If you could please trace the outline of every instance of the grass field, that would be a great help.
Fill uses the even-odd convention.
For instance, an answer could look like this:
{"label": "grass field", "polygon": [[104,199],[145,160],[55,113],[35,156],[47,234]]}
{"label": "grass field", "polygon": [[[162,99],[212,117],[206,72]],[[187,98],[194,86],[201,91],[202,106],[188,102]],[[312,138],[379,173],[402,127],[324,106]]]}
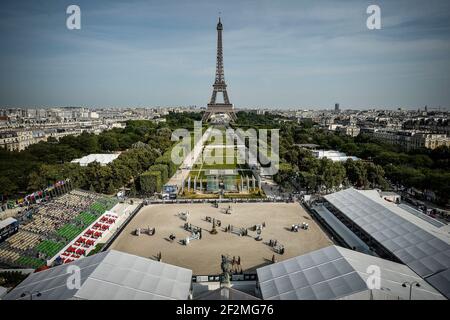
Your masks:
{"label": "grass field", "polygon": [[52,240],[44,240],[36,246],[36,250],[45,254],[50,258],[57,254],[65,245],[65,243],[50,241]]}
{"label": "grass field", "polygon": [[[225,127],[219,129],[222,133],[222,141],[215,141],[214,138],[210,139],[204,144],[201,156],[197,159],[197,163],[192,168],[188,175],[191,179],[191,188],[195,178],[197,181],[197,190],[199,189],[199,185],[201,182],[201,189],[205,190],[207,186],[208,175],[210,170],[235,170],[234,182],[235,190],[240,190],[241,182],[241,177],[247,177],[251,179],[253,175],[249,167],[246,163],[238,163],[238,156],[240,151],[233,140],[233,144],[227,144],[226,138]],[[218,194],[208,194],[196,193],[192,191],[188,192],[185,190],[183,197],[196,199],[211,198],[217,198]],[[257,195],[245,193],[246,192],[240,193],[230,194],[231,190],[229,188],[227,192],[227,197],[262,197],[261,193]],[[223,182],[229,184],[229,178],[225,178]],[[239,159],[239,162],[246,162],[244,160]],[[188,183],[186,179],[184,183]],[[244,181],[246,185],[246,179]]]}
{"label": "grass field", "polygon": [[81,223],[86,227],[93,223],[97,218],[97,216],[91,213],[85,212],[81,212],[77,218],[75,219],[76,221]]}
{"label": "grass field", "polygon": [[75,226],[76,225],[70,224],[66,224],[58,230],[57,229],[56,234],[69,241],[73,239],[78,235],[84,230],[84,228]]}
{"label": "grass field", "polygon": [[26,256],[22,256],[15,262],[19,265],[26,267],[38,268],[44,265],[46,263],[43,260],[31,257]]}

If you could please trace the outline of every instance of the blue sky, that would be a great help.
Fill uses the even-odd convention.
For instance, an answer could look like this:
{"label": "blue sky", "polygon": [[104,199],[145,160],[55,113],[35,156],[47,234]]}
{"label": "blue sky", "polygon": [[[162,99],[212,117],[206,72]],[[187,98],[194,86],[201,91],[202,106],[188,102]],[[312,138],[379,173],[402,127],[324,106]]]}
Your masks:
{"label": "blue sky", "polygon": [[[237,107],[273,107],[332,108],[336,101],[344,108],[381,108],[450,106],[450,1],[391,0],[387,1],[285,0],[243,0],[237,1],[193,0],[124,1],[66,0],[7,0],[0,3],[0,106],[131,106],[206,105],[210,98],[215,69],[216,23],[219,10],[224,24],[224,64],[230,99]],[[381,6],[382,30],[368,30],[366,26],[366,9],[371,3]],[[66,7],[75,3],[81,7],[81,30],[67,30],[66,25]]]}

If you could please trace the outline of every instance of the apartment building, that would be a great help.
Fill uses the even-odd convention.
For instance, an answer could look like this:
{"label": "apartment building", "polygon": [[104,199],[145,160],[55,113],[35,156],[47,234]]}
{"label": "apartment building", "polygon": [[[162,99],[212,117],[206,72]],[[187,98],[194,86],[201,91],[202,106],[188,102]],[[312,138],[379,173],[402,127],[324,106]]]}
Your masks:
{"label": "apartment building", "polygon": [[0,147],[1,147],[10,151],[22,151],[30,145],[34,143],[34,139],[32,131],[24,130],[18,130],[14,131],[10,131],[0,132]]}
{"label": "apartment building", "polygon": [[381,141],[393,144],[399,145],[407,151],[415,149],[422,148],[434,149],[440,146],[450,146],[450,139],[447,135],[413,131],[393,131],[389,130],[375,129],[369,133],[375,138]]}

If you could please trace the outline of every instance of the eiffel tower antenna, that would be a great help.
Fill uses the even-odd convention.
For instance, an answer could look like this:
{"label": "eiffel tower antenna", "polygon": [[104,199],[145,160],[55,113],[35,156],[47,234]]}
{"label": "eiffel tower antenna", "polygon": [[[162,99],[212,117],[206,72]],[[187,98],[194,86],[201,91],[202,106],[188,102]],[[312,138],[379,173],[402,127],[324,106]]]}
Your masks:
{"label": "eiffel tower antenna", "polygon": [[[219,18],[217,26],[217,54],[216,69],[215,80],[213,86],[213,90],[210,102],[207,106],[207,110],[205,112],[203,116],[203,121],[208,121],[213,114],[227,114],[231,121],[236,121],[237,118],[233,106],[230,102],[227,92],[227,86],[225,82],[224,71],[223,56],[222,35],[223,27],[220,16],[221,11],[219,14]],[[217,93],[222,93],[223,97],[223,103],[216,103]]]}

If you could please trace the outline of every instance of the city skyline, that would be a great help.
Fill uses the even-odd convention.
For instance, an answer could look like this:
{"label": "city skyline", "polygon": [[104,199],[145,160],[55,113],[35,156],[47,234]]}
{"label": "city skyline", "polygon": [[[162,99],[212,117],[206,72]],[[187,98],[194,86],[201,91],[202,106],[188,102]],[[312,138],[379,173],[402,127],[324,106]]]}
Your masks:
{"label": "city skyline", "polygon": [[212,1],[160,2],[133,1],[126,4],[111,1],[77,2],[81,9],[81,30],[67,30],[66,25],[66,7],[73,3],[48,1],[38,4],[26,1],[20,4],[11,2],[3,3],[0,17],[5,45],[0,57],[0,107],[79,106],[97,107],[191,105],[207,107],[215,66],[215,28],[219,10],[224,24],[224,64],[227,71],[226,79],[236,107],[258,107],[331,109],[339,102],[342,109],[395,109],[399,107],[414,109],[425,107],[448,109],[450,99],[449,84],[450,59],[448,54],[450,33],[449,4],[443,1],[434,1],[424,4],[417,1],[377,2],[381,9],[382,30],[369,30],[366,26],[368,1],[354,1],[336,4],[328,1],[281,2],[252,1],[224,3]]}

